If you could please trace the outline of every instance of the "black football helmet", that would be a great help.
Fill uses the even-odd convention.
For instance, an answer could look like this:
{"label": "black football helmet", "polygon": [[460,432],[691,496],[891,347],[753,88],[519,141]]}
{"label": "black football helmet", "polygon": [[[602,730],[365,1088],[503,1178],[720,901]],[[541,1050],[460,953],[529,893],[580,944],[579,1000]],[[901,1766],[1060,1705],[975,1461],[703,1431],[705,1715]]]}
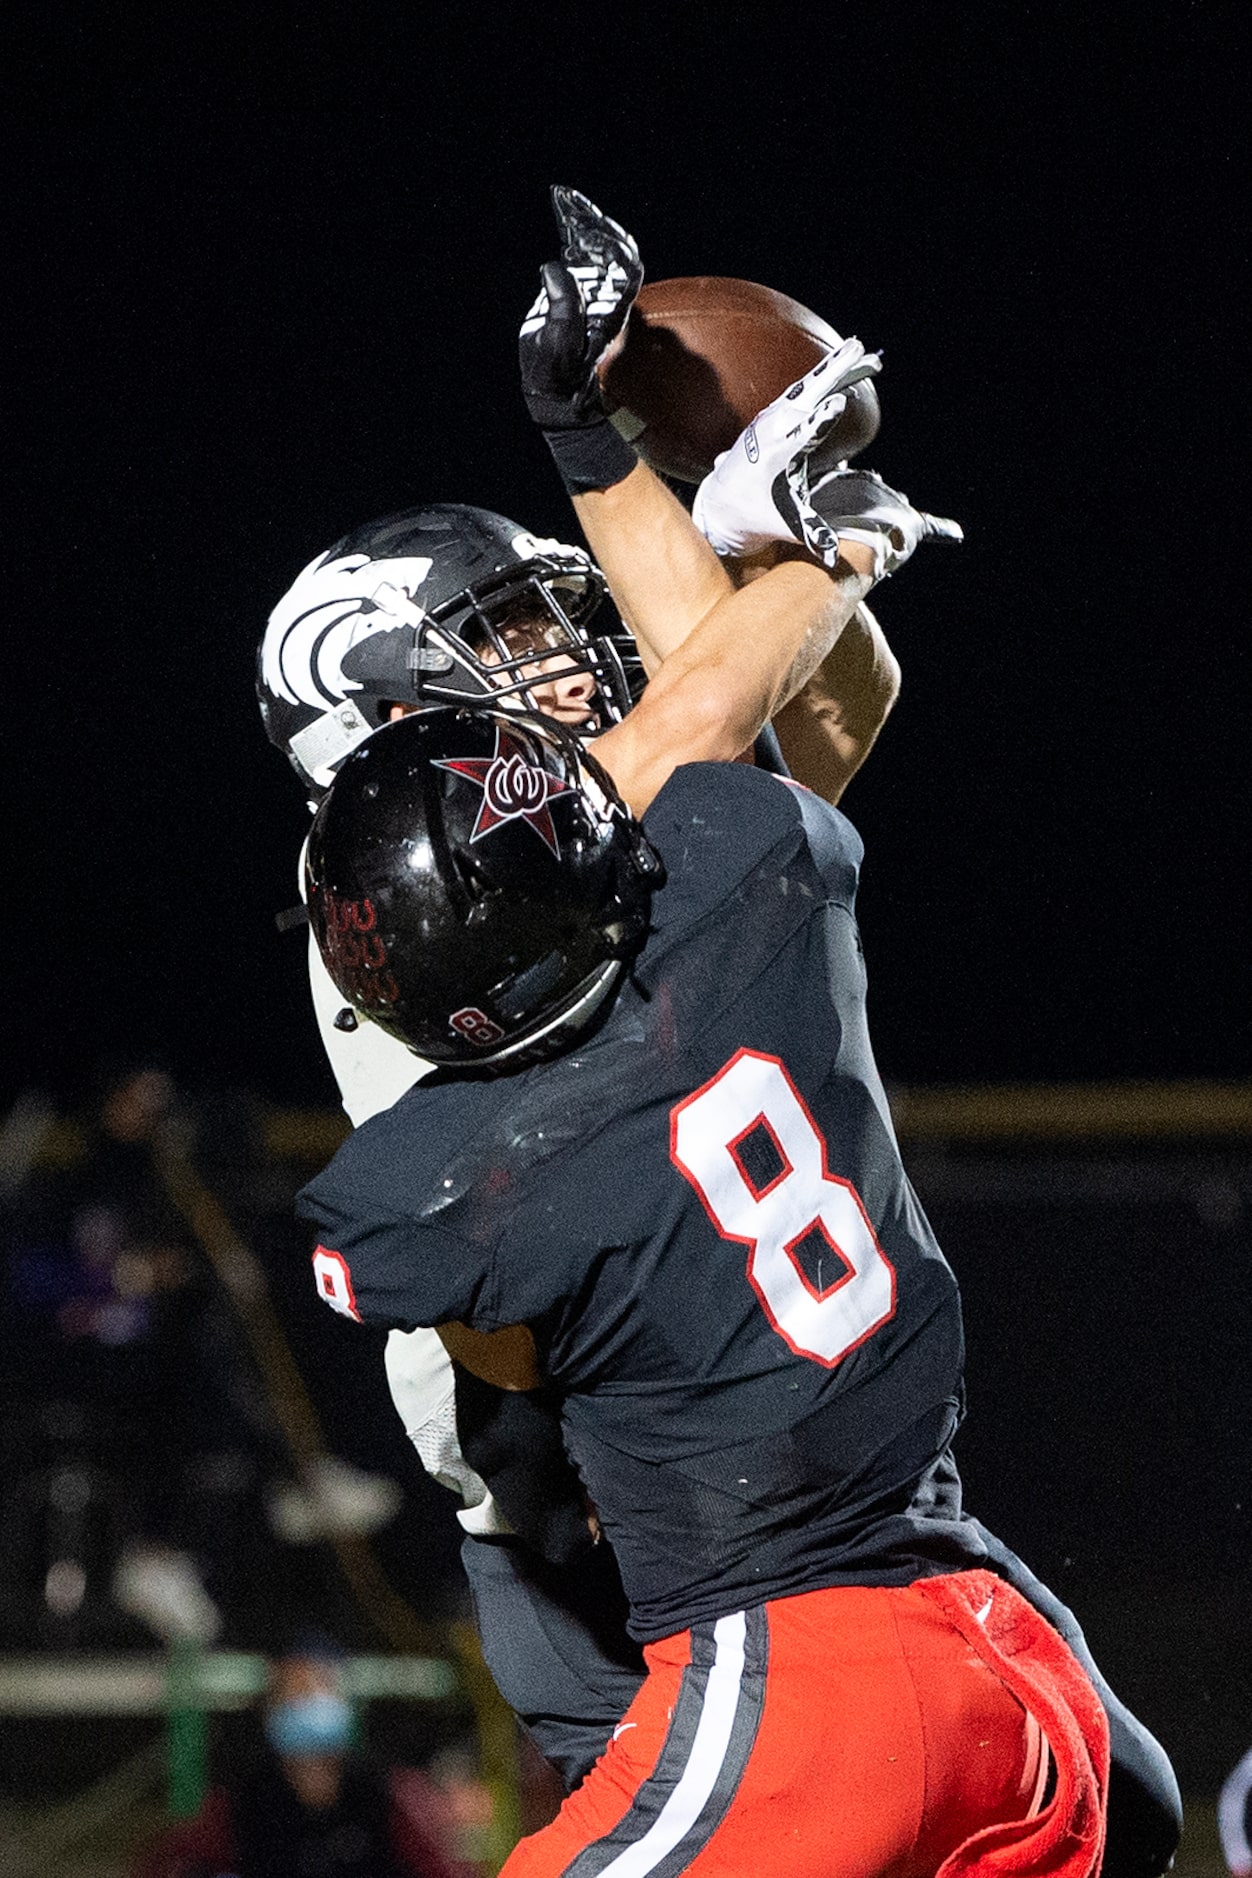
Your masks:
{"label": "black football helmet", "polygon": [[621,718],[631,703],[614,624],[593,632],[590,624],[605,594],[604,578],[581,548],[536,538],[503,516],[467,505],[441,504],[403,511],[353,530],[304,569],[272,612],[257,655],[257,692],[267,733],[316,793],[326,788],[343,757],[388,718],[393,704],[479,703],[495,695],[529,708],[523,667],[535,661],[537,646],[521,647],[509,627],[537,628],[542,657],[558,655],[596,680],[595,729]]}
{"label": "black football helmet", "polygon": [[481,710],[430,708],[391,722],[346,757],[314,819],[305,862],[311,925],[329,975],[352,1008],[434,1063],[462,1067],[518,1063],[559,1048],[598,1008],[647,934],[652,889],[660,883],[660,863],[607,776],[572,731],[548,718],[499,707]]}

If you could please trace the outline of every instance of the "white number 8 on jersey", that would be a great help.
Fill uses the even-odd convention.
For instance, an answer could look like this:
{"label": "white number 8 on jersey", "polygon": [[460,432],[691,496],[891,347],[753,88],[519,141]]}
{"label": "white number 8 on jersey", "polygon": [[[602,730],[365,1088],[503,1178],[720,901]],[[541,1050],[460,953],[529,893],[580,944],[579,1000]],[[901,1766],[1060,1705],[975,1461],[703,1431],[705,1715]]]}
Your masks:
{"label": "white number 8 on jersey", "polygon": [[[748,1245],[747,1275],[773,1328],[794,1352],[832,1368],[895,1314],[895,1272],[878,1243],[855,1187],[828,1171],[825,1142],[780,1060],[745,1049],[671,1114],[671,1159],[695,1190],[721,1237]],[[739,1154],[741,1144],[763,1127],[778,1165],[770,1177],[758,1185]],[[794,1250],[815,1233],[830,1248],[831,1282],[812,1283]]]}

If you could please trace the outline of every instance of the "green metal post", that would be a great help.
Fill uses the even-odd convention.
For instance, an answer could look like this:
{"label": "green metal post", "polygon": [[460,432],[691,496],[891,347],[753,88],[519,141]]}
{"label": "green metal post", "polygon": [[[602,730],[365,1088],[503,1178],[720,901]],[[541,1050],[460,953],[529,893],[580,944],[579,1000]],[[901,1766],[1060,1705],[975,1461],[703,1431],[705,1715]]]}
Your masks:
{"label": "green metal post", "polygon": [[168,1805],[171,1817],[186,1818],[197,1814],[203,1802],[206,1785],[207,1753],[207,1731],[201,1675],[202,1651],[196,1643],[176,1642],[169,1649],[167,1668],[166,1728]]}

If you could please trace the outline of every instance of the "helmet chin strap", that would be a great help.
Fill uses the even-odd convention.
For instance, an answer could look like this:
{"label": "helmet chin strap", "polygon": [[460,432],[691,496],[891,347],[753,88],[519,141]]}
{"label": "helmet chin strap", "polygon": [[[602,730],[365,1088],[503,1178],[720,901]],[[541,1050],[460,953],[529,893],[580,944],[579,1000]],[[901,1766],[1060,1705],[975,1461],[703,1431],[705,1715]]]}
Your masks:
{"label": "helmet chin strap", "polygon": [[319,788],[329,788],[336,767],[375,729],[350,701],[346,700],[329,710],[290,739],[289,749],[299,768]]}

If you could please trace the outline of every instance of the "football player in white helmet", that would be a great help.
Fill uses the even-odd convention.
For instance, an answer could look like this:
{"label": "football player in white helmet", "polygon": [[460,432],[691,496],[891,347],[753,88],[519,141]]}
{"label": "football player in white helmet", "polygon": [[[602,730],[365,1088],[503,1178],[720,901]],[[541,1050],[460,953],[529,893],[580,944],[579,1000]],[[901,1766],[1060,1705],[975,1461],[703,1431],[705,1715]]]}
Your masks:
{"label": "football player in white helmet", "polygon": [[[775,545],[761,534],[749,553],[718,566],[669,492],[642,470],[639,477],[687,559],[685,582],[669,559],[663,596],[623,568],[617,583],[635,638],[603,624],[605,579],[582,548],[536,538],[504,517],[462,505],[426,505],[351,531],[302,570],[272,612],[258,655],[257,690],[267,734],[292,762],[312,802],[323,793],[343,756],[390,717],[428,702],[476,701],[489,689],[597,734],[629,709],[632,668],[655,671],[732,585],[760,581],[784,554],[802,554],[778,516]],[[841,601],[842,631],[804,686],[776,715],[783,760],[833,802],[863,760],[898,693],[899,670],[862,596],[870,581],[858,575]],[[470,1534],[489,1537],[509,1530],[493,1497],[462,1455],[456,1427],[456,1384],[445,1342],[501,1382],[527,1373],[529,1338],[503,1339],[489,1353],[449,1332],[392,1333],[385,1358],[393,1400],[426,1470],[459,1494],[461,1523]],[[314,1009],[345,1110],[354,1126],[393,1104],[427,1067],[382,1030],[349,1012],[311,943],[309,966]],[[545,1735],[543,1745],[570,1780],[595,1756],[599,1718],[611,1724],[629,1698],[637,1656],[623,1635],[608,1639],[594,1669],[587,1728]],[[578,1601],[589,1585],[571,1585],[573,1612],[547,1599],[537,1629],[564,1626],[567,1655],[586,1639]],[[481,1547],[472,1555],[482,1570],[494,1573],[496,1595],[516,1596],[502,1551]],[[588,1570],[601,1608],[612,1606],[611,1564],[601,1557]],[[824,612],[835,583],[809,570],[811,608]],[[599,537],[614,560],[632,558],[610,525]],[[805,384],[804,402],[834,401],[828,385]],[[734,495],[751,476],[739,466],[720,480]],[[524,1692],[510,1689],[518,1707],[527,1708]]]}
{"label": "football player in white helmet", "polygon": [[[780,745],[801,779],[835,802],[869,749],[897,693],[900,673],[863,596],[928,537],[959,539],[957,527],[915,509],[877,478],[823,459],[822,447],[852,382],[878,366],[851,340],[755,422],[753,447],[731,450],[697,493],[696,520],[725,562],[715,561],[674,498],[607,425],[596,388],[594,362],[621,329],[642,276],[631,239],[572,190],[553,192],[564,245],[521,332],[523,385],[648,675],[676,655],[734,586],[767,581],[744,616],[746,632],[801,609],[809,621],[795,666],[773,702]],[[625,704],[620,641],[588,631],[601,576],[580,550],[531,539],[485,511],[442,509],[409,512],[348,537],[307,569],[272,617],[259,672],[267,728],[316,791],[358,740],[398,711],[500,689],[594,734],[620,721]],[[386,1359],[393,1397],[425,1467],[462,1497],[461,1524],[483,1538],[509,1530],[484,1482],[466,1463],[457,1437],[455,1376],[443,1346],[486,1382],[518,1390],[537,1380],[525,1331],[485,1339],[445,1327],[442,1344],[434,1332],[391,1333]],[[530,1701],[546,1750],[571,1782],[588,1766],[638,1672],[574,1596],[563,1613],[550,1585],[513,1572],[508,1549],[477,1546],[476,1590],[521,1609],[555,1665],[572,1637],[590,1666],[585,1710],[565,1696],[564,1730]],[[391,1039],[346,1011],[318,959],[312,971],[320,1026],[353,1125],[393,1103],[426,1067]],[[461,518],[479,517],[485,555],[496,560],[453,580],[450,564],[476,530]],[[690,737],[690,760],[704,754],[700,725],[675,724],[666,760]],[[435,551],[417,535],[433,523],[447,532]],[[528,1691],[504,1690],[524,1713]]]}

